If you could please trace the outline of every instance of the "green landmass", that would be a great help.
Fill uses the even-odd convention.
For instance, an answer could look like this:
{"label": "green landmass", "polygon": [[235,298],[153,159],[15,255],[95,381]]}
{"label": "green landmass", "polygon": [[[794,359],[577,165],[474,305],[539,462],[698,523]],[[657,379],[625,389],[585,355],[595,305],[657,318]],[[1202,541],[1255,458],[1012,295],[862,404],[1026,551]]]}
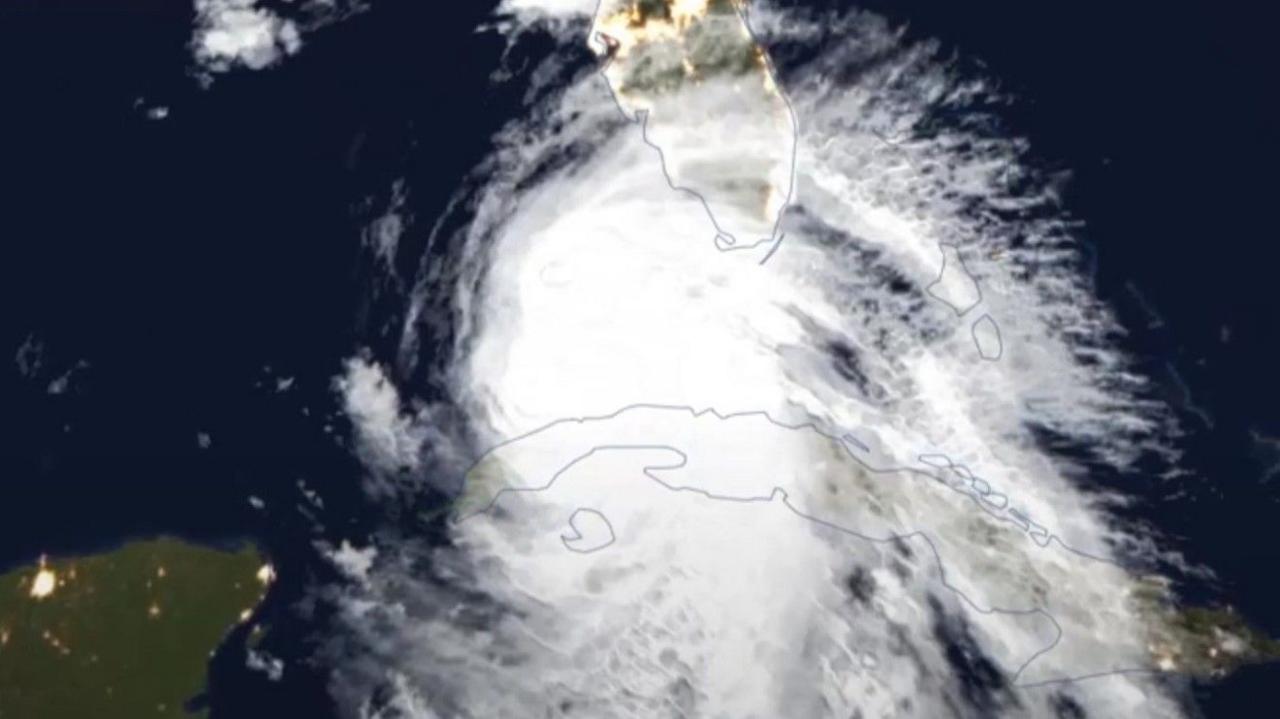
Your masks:
{"label": "green landmass", "polygon": [[[620,85],[622,93],[668,93],[683,87],[688,81],[717,76],[741,76],[750,73],[764,73],[763,54],[737,15],[717,11],[710,6],[709,12],[684,29],[679,39],[666,39],[642,43],[631,58]],[[669,22],[669,16],[659,14],[654,17]],[[645,17],[641,6],[640,16]]]}
{"label": "green landmass", "polygon": [[1280,642],[1265,635],[1229,607],[1190,607],[1169,611],[1166,618],[1170,635],[1176,638],[1177,644],[1169,659],[1182,671],[1210,678],[1220,678],[1243,666],[1280,660]]}
{"label": "green landmass", "polygon": [[190,717],[184,706],[205,687],[208,660],[230,630],[247,619],[264,596],[273,573],[253,546],[226,552],[165,538],[131,543],[99,555],[45,561],[0,575],[0,719],[122,719]]}
{"label": "green landmass", "polygon": [[1146,614],[1151,628],[1148,646],[1154,666],[1162,671],[1180,673],[1204,679],[1221,679],[1242,666],[1280,661],[1280,641],[1267,635],[1229,606],[1183,606],[1177,602],[1166,578],[1155,576],[1140,577],[1134,596],[1138,609]]}

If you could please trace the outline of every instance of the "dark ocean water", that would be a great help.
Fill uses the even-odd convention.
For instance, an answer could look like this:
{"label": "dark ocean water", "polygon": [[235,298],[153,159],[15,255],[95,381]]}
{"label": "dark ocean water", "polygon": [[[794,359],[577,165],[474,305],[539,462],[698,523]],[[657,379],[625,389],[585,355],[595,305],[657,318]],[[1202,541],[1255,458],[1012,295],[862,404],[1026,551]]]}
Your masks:
{"label": "dark ocean water", "polygon": [[[312,627],[323,627],[324,613],[301,617],[292,609],[310,579],[331,573],[310,544],[315,539],[360,541],[378,520],[359,489],[361,472],[342,442],[348,435],[331,382],[358,348],[384,346],[394,337],[394,319],[372,305],[371,276],[360,232],[384,207],[392,181],[405,177],[414,190],[413,210],[429,226],[463,176],[484,153],[488,136],[511,112],[487,86],[503,46],[497,37],[473,32],[487,13],[486,3],[469,2],[445,13],[427,3],[394,0],[309,38],[303,53],[271,72],[223,75],[206,92],[192,79],[188,47],[193,19],[189,4],[155,0],[84,2],[22,0],[0,7],[0,81],[5,91],[0,137],[5,194],[0,223],[0,286],[7,311],[0,330],[5,365],[0,377],[0,568],[31,561],[41,553],[72,554],[100,550],[132,537],[173,534],[215,544],[251,536],[273,557],[280,578],[261,616],[273,628],[263,648],[286,660],[285,681],[275,684],[244,668],[242,651],[228,649],[214,661],[211,682],[214,716],[327,716],[323,674],[307,667]],[[30,337],[41,365],[23,375],[12,358]],[[49,395],[48,385],[81,362],[61,395]],[[324,498],[324,510],[306,505],[298,480]],[[146,119],[146,108],[169,107],[163,123]],[[249,506],[251,494],[267,503],[262,513]],[[293,378],[288,391],[277,392],[278,380]]]}
{"label": "dark ocean water", "polygon": [[[385,208],[392,181],[406,179],[408,257],[486,146],[490,132],[516,109],[513,89],[495,92],[486,78],[499,65],[502,42],[474,29],[493,3],[376,2],[374,10],[308,37],[303,52],[276,70],[219,77],[207,92],[189,77],[190,8],[167,0],[16,0],[0,8],[0,75],[5,96],[1,121],[0,290],[6,310],[0,329],[0,568],[52,554],[94,551],[130,537],[167,533],[215,543],[253,536],[273,556],[281,579],[262,617],[274,627],[265,647],[289,663],[278,685],[242,668],[239,651],[217,658],[211,681],[215,716],[326,716],[322,673],[299,661],[312,649],[305,631],[324,624],[323,607],[302,618],[293,609],[308,581],[330,572],[311,547],[312,539],[360,539],[379,521],[358,488],[359,469],[347,450],[331,380],[359,347],[392,357],[400,306],[394,292],[377,288],[358,238],[368,222]],[[862,4],[980,60],[1019,99],[1007,116],[1047,166],[1073,170],[1064,203],[1086,223],[1097,285],[1133,331],[1125,341],[1185,419],[1186,476],[1164,480],[1142,472],[1123,479],[1142,500],[1134,512],[1171,536],[1192,560],[1214,567],[1221,582],[1191,590],[1231,603],[1280,636],[1279,550],[1268,531],[1280,521],[1280,487],[1266,479],[1280,463],[1280,422],[1274,365],[1270,198],[1277,159],[1265,100],[1270,26],[1243,2],[1201,2],[1156,12],[1106,3],[923,2],[896,0]],[[1197,692],[1209,717],[1271,716],[1280,667],[1259,667]],[[30,337],[41,366],[22,375],[9,359]],[[307,508],[298,480],[324,497],[325,509]],[[171,108],[164,122],[149,121],[143,110],[156,104]],[[65,393],[50,395],[49,385],[71,369]],[[250,494],[267,502],[265,513],[249,507]]]}

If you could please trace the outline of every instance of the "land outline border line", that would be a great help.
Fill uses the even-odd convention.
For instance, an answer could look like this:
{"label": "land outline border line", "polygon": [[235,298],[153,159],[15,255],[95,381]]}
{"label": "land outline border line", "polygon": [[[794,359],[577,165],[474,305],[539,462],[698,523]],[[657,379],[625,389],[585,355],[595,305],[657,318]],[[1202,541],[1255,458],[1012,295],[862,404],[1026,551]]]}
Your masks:
{"label": "land outline border line", "polygon": [[[594,446],[557,470],[545,485],[534,487],[501,487],[483,508],[455,518],[460,523],[490,511],[505,494],[544,492],[574,466],[601,451],[634,450],[670,451],[682,457],[676,465],[645,465],[641,472],[670,492],[692,492],[711,500],[739,503],[770,503],[777,499],[795,516],[836,532],[877,545],[922,538],[933,556],[940,583],[972,610],[984,615],[1043,616],[1055,629],[1055,638],[1024,661],[1008,678],[1010,687],[1027,690],[1132,674],[1178,674],[1151,667],[1127,667],[1024,683],[1017,681],[1030,665],[1057,647],[1065,633],[1056,618],[1045,608],[1012,609],[982,606],[948,581],[946,566],[934,541],[924,529],[893,533],[881,539],[808,514],[793,506],[785,490],[775,486],[768,496],[738,497],[719,495],[698,488],[673,486],[654,475],[654,471],[680,469],[687,463],[688,454],[673,445],[607,444]],[[795,424],[778,421],[763,410],[748,410],[724,414],[713,408],[699,409],[686,405],[632,403],[606,415],[567,416],[498,443],[481,453],[465,472],[461,486],[465,487],[465,476],[495,452],[563,424],[607,421],[633,409],[688,411],[694,419],[709,413],[721,421],[758,415],[779,428],[794,431],[810,430],[840,445],[851,459],[873,474],[902,473],[922,475],[968,498],[993,519],[1019,527],[1042,550],[1053,544],[1084,559],[1106,563],[1124,569],[1118,561],[1073,547],[1008,504],[1008,495],[991,490],[991,485],[942,453],[919,454],[920,462],[938,469],[947,469],[968,480],[973,493],[965,492],[939,476],[912,466],[874,468],[850,449],[851,444],[870,454],[869,447],[848,433],[837,435],[824,430],[814,420]],[[772,246],[758,264],[763,265],[777,253],[787,233],[780,231],[787,212],[793,205],[797,173],[800,123],[792,101],[778,79],[777,71],[767,52],[762,52],[765,70],[786,107],[792,124],[789,182],[786,197],[777,212],[771,236],[743,246],[733,234],[723,229],[704,194],[677,183],[670,173],[664,149],[649,137],[649,110],[628,113],[605,73],[615,60],[611,56],[595,70],[624,120],[639,126],[642,141],[657,153],[661,172],[670,190],[691,196],[701,204],[716,233],[714,246],[722,252],[751,250],[772,242]],[[944,259],[937,278],[924,290],[963,318],[986,300],[980,283],[968,272],[958,244],[936,241]],[[945,246],[954,247],[962,271],[976,287],[979,299],[963,311],[927,290],[944,278],[946,267]],[[734,3],[734,9],[752,42],[763,48],[750,19],[750,0]],[[594,28],[605,0],[597,0],[588,35],[588,45],[598,34]],[[606,515],[582,506],[571,517],[585,511],[597,512],[613,534],[613,528]],[[945,468],[929,463],[925,457],[944,457],[949,464]],[[1005,501],[993,510],[990,497],[999,496]],[[873,132],[885,144],[893,148],[896,143]],[[606,545],[582,554],[603,550],[614,543],[616,536]],[[989,314],[982,315],[995,325],[998,339],[999,326]]]}
{"label": "land outline border line", "polygon": [[[946,566],[936,544],[925,529],[912,529],[879,538],[803,512],[791,504],[785,488],[774,486],[768,495],[737,497],[716,494],[699,488],[674,486],[653,475],[653,471],[681,469],[687,464],[688,454],[680,448],[667,444],[595,444],[560,467],[545,484],[531,487],[502,486],[480,509],[454,516],[458,525],[490,512],[504,495],[544,492],[552,487],[560,477],[579,463],[601,451],[646,449],[670,451],[680,456],[681,461],[673,465],[647,465],[641,470],[645,476],[672,492],[690,492],[711,500],[738,503],[768,503],[780,498],[783,505],[796,516],[845,535],[878,544],[921,538],[928,544],[936,564],[940,583],[972,609],[983,615],[1044,616],[1055,628],[1055,639],[1028,657],[1012,674],[1005,670],[1010,687],[1032,689],[1134,673],[1177,674],[1152,667],[1126,667],[1023,683],[1017,681],[1030,665],[1057,647],[1064,634],[1060,624],[1049,610],[1039,607],[1012,609],[994,607],[984,608],[964,592],[948,582]],[[1073,547],[1048,529],[1034,523],[1023,513],[1004,504],[1008,516],[996,514],[986,499],[993,495],[1008,496],[991,490],[989,484],[942,453],[919,455],[923,464],[938,468],[923,458],[945,457],[949,463],[948,468],[969,480],[973,493],[966,492],[937,475],[914,466],[874,467],[852,450],[851,445],[868,452],[867,445],[851,438],[847,433],[837,434],[823,429],[813,420],[792,424],[776,420],[765,410],[747,410],[723,413],[713,408],[697,409],[687,405],[632,403],[608,414],[566,417],[551,421],[535,429],[494,444],[469,465],[459,486],[466,487],[466,476],[496,452],[563,425],[578,425],[615,419],[627,412],[640,409],[688,413],[694,420],[708,414],[722,421],[756,416],[781,429],[792,431],[810,431],[840,445],[849,458],[872,474],[904,473],[928,479],[967,498],[996,521],[1011,524],[1023,532],[1042,550],[1052,545],[1084,559],[1104,563],[1126,570],[1120,562]],[[985,486],[985,490],[977,490],[978,482]]]}

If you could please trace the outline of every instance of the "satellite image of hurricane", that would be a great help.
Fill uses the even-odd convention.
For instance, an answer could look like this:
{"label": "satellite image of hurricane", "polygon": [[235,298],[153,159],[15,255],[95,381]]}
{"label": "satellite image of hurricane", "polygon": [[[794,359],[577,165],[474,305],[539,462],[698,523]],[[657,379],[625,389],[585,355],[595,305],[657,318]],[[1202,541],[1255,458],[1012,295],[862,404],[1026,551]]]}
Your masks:
{"label": "satellite image of hurricane", "polygon": [[141,717],[397,719],[1250,718],[1280,713],[1280,551],[1268,531],[1280,521],[1280,439],[1269,212],[1268,24],[1244,3],[1120,9],[1109,4],[815,0],[101,0],[16,0],[0,10],[5,84],[5,322],[3,530],[0,534],[0,719]]}

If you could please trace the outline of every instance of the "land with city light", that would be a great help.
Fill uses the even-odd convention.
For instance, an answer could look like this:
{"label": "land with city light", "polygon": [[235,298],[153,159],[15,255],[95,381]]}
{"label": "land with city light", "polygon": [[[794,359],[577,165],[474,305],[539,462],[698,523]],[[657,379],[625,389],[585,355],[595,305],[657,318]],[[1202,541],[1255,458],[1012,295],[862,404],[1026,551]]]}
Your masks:
{"label": "land with city light", "polygon": [[204,687],[209,658],[233,629],[250,621],[274,578],[274,570],[251,545],[228,551],[200,546],[170,538],[130,543],[112,551],[76,558],[41,558],[35,563],[0,575],[0,718],[33,717],[184,717]]}

